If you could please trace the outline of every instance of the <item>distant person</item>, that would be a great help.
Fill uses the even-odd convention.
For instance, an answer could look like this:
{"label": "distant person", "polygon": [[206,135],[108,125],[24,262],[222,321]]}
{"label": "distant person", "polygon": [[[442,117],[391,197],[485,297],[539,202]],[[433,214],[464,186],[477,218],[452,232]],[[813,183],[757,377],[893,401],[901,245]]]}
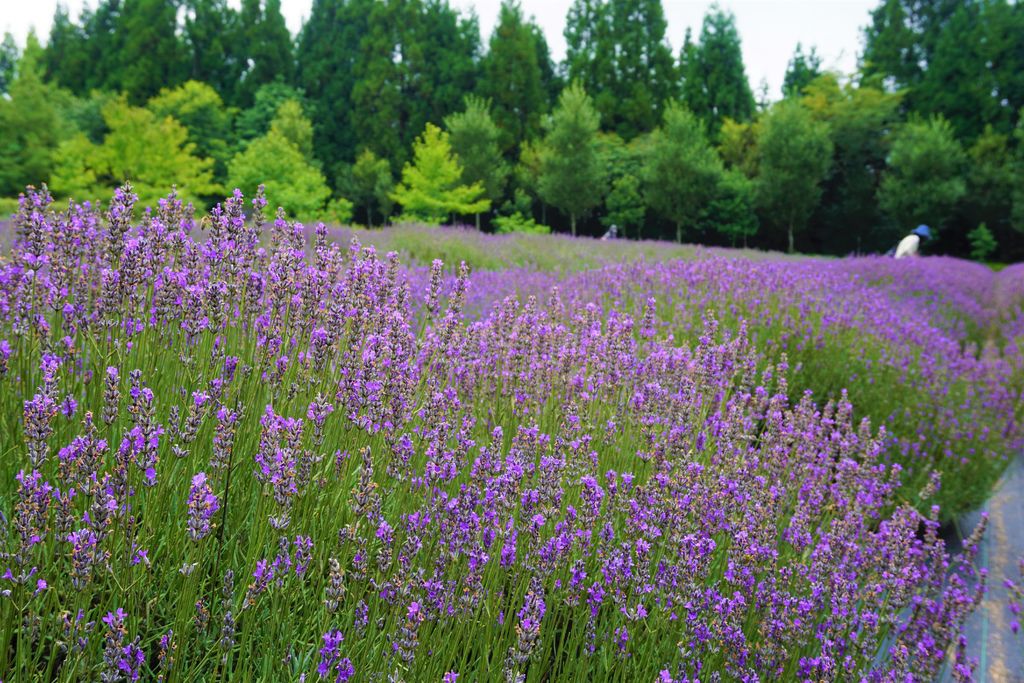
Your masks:
{"label": "distant person", "polygon": [[928,241],[931,237],[929,226],[921,224],[908,235],[901,240],[895,249],[894,258],[898,259],[918,256],[919,249],[923,239]]}
{"label": "distant person", "polygon": [[612,239],[616,239],[618,230],[617,225],[613,224],[608,230],[601,238],[602,241]]}

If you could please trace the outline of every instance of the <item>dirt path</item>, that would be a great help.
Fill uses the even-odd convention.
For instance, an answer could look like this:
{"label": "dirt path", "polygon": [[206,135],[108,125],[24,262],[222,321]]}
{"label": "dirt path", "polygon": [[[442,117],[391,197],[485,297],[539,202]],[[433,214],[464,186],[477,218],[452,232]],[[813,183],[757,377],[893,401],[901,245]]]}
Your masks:
{"label": "dirt path", "polygon": [[[979,661],[976,673],[977,683],[1024,683],[1024,631],[1014,636],[1009,628],[1008,591],[1003,585],[1003,580],[1008,577],[1020,582],[1018,559],[1024,555],[1024,456],[1019,456],[1008,469],[985,509],[989,512],[989,527],[981,547],[980,564],[989,568],[989,590],[983,602],[966,625],[970,655]],[[980,511],[963,517],[958,526],[961,538],[969,534],[979,520]]]}

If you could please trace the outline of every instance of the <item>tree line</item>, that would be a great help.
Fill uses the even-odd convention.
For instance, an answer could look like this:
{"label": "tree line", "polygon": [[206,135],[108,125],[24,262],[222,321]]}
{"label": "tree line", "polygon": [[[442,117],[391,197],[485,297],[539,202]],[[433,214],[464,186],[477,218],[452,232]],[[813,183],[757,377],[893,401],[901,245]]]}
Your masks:
{"label": "tree line", "polygon": [[154,201],[172,185],[197,204],[208,205],[236,186],[249,193],[263,181],[270,200],[301,217],[376,225],[395,219],[472,222],[484,230],[548,230],[597,235],[613,224],[628,238],[657,238],[840,254],[883,250],[920,221],[934,227],[939,251],[1010,260],[1024,256],[1024,128],[1024,5],[1006,0],[882,0],[869,17],[857,74],[824,73],[817,51],[797,45],[778,100],[749,86],[733,14],[713,5],[696,36],[688,30],[677,53],[670,48],[661,0],[574,0],[567,16],[565,61],[554,63],[545,36],[514,0],[505,0],[490,39],[482,41],[477,20],[440,0],[317,0],[297,37],[288,33],[278,0],[243,0],[237,11],[224,0],[103,0],[74,20],[59,6],[45,45],[31,35],[22,51],[8,34],[0,46],[0,197],[14,197],[27,184],[47,183],[54,195],[100,198],[124,178],[131,178],[143,201]]}

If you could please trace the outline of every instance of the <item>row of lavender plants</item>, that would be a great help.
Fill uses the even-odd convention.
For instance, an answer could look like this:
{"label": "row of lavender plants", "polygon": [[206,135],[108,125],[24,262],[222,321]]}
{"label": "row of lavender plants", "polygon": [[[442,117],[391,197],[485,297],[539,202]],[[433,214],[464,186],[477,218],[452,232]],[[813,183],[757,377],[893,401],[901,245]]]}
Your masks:
{"label": "row of lavender plants", "polygon": [[[1006,342],[975,348],[958,327],[930,324],[934,310],[913,308],[836,266],[723,259],[611,266],[557,278],[514,270],[477,277],[400,266],[396,255],[328,241],[325,227],[307,250],[304,229],[282,217],[265,223],[259,195],[249,218],[239,193],[199,220],[172,195],[140,218],[128,186],[102,212],[86,205],[54,206],[45,192],[27,194],[14,218],[15,244],[0,270],[0,478],[3,487],[0,672],[1,680],[273,680],[506,681],[929,680],[946,666],[961,680],[972,676],[960,630],[986,583],[974,566],[979,528],[954,560],[938,536],[944,496],[966,472],[998,472],[1019,437],[1012,394],[1020,348]],[[873,383],[908,391],[885,399],[935,417],[933,423],[894,414],[873,424],[848,397]]]}

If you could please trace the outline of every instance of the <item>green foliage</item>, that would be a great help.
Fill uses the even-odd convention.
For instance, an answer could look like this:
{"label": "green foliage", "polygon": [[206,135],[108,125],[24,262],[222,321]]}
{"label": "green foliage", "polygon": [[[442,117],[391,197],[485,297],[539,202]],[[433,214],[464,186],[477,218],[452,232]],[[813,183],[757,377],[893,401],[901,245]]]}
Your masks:
{"label": "green foliage", "polygon": [[549,226],[539,224],[531,217],[525,217],[520,212],[516,212],[508,216],[499,216],[494,219],[494,223],[497,233],[501,234],[510,233],[539,234],[548,234],[552,231]]}
{"label": "green foliage", "polygon": [[755,210],[756,198],[755,184],[738,170],[728,170],[721,174],[710,200],[701,212],[700,223],[704,231],[715,231],[727,239],[732,247],[741,244],[745,247],[748,239],[757,234],[759,223]]}
{"label": "green foliage", "polygon": [[388,162],[376,156],[372,151],[365,148],[351,168],[351,194],[357,205],[364,207],[366,213],[367,225],[372,226],[374,210],[383,218],[390,215],[393,208],[393,204],[390,195],[394,187],[394,182]]}
{"label": "green foliage", "polygon": [[[466,100],[465,112],[451,115],[445,119],[452,150],[462,167],[461,182],[466,185],[480,184],[484,189],[484,195],[493,205],[501,199],[510,169],[505,162],[498,144],[500,132],[490,115],[489,103],[478,97],[470,96]],[[480,228],[480,213],[476,214],[477,228]]]}
{"label": "green foliage", "polygon": [[[308,123],[304,126],[295,117],[294,108],[282,104],[280,116],[272,121],[270,132],[251,142],[245,150],[233,158],[229,165],[229,187],[241,189],[246,194],[253,194],[260,184],[264,185],[269,207],[282,207],[292,215],[304,220],[315,219],[320,215],[331,192],[321,171],[304,153],[296,143],[285,135],[286,130],[297,130],[308,131]],[[299,142],[305,139],[299,136]]]}
{"label": "green foliage", "polygon": [[631,235],[639,238],[646,211],[646,207],[642,193],[640,180],[634,175],[628,173],[618,177],[612,184],[605,201],[607,212],[601,222],[607,227],[614,225],[621,229],[623,238]]}
{"label": "green foliage", "polygon": [[305,117],[300,102],[289,100],[281,104],[274,119],[271,123],[269,135],[281,137],[300,151],[307,162],[316,165],[313,146],[313,128],[309,120]]}
{"label": "green foliage", "polygon": [[334,225],[345,225],[350,223],[352,219],[354,206],[352,202],[342,197],[336,197],[328,202],[327,206],[323,214],[322,220],[327,223]]}
{"label": "green foliage", "polygon": [[8,97],[0,97],[0,196],[15,196],[28,184],[39,185],[49,181],[54,165],[53,156],[61,136],[61,124],[54,106],[58,94],[57,89],[42,80],[42,51],[34,34],[30,34],[24,52],[17,64],[15,77],[8,90]]}
{"label": "green foliage", "polygon": [[120,43],[117,48],[115,65],[104,86],[127,93],[132,103],[142,104],[159,92],[161,88],[176,85],[183,81],[187,72],[187,57],[177,31],[177,4],[164,0],[124,0],[118,20],[117,30]]}
{"label": "green foliage", "polygon": [[759,134],[758,124],[754,122],[737,122],[730,118],[726,118],[723,122],[719,135],[717,151],[727,167],[741,172],[750,179],[757,175],[757,141]]}
{"label": "green foliage", "polygon": [[241,106],[249,106],[254,102],[255,94],[261,86],[276,81],[287,83],[291,81],[294,70],[293,42],[282,15],[280,0],[242,0],[239,23],[240,29],[237,39],[245,61],[235,100]]}
{"label": "green foliage", "polygon": [[895,236],[886,230],[886,222],[878,206],[877,195],[880,179],[885,171],[889,145],[889,131],[897,121],[902,97],[868,85],[840,84],[836,76],[826,73],[806,87],[800,101],[816,119],[828,124],[833,147],[832,169],[823,184],[822,199],[813,221],[827,229],[818,234],[818,248],[829,253],[846,253],[866,247],[888,245]]}
{"label": "green foliage", "polygon": [[499,144],[503,152],[513,153],[523,141],[537,136],[541,131],[541,117],[549,108],[548,94],[545,90],[541,59],[549,60],[542,33],[531,23],[524,20],[518,0],[503,0],[498,20],[490,39],[488,52],[482,60],[479,92],[494,105],[494,119],[500,132]]}
{"label": "green foliage", "polygon": [[804,54],[802,45],[798,42],[793,56],[788,64],[783,83],[782,90],[784,97],[800,96],[808,85],[821,75],[821,58],[813,46],[808,54]]}
{"label": "green foliage", "polygon": [[468,215],[485,211],[490,208],[490,200],[484,196],[485,190],[480,182],[469,185],[462,184],[462,169],[452,152],[448,134],[432,124],[427,125],[422,135],[413,146],[413,161],[403,167],[402,182],[391,194],[391,198],[403,207],[404,217],[417,219],[430,223],[438,223],[455,214]]}
{"label": "green foliage", "polygon": [[570,216],[571,232],[575,237],[577,219],[601,202],[605,190],[606,170],[600,160],[597,147],[597,137],[599,118],[589,97],[581,85],[577,83],[567,88],[560,97],[558,106],[547,123],[547,131],[540,153],[539,191],[544,200]]}
{"label": "green foliage", "polygon": [[0,46],[0,95],[7,94],[15,79],[17,63],[19,59],[19,50],[12,34],[7,31]]}
{"label": "green foliage", "polygon": [[55,194],[79,199],[105,196],[125,181],[131,182],[142,206],[153,206],[175,185],[180,196],[203,207],[202,198],[216,194],[221,189],[212,179],[213,160],[196,156],[194,144],[188,141],[188,131],[172,117],[159,118],[150,110],[132,106],[123,97],[109,101],[101,111],[108,131],[100,145],[93,143],[80,132],[62,143],[57,154],[58,163],[53,175],[52,189]]}
{"label": "green foliage", "polygon": [[734,15],[717,5],[712,5],[704,18],[699,43],[695,45],[687,40],[680,59],[683,82],[683,97],[689,109],[703,118],[712,134],[716,136],[723,120],[729,118],[738,121],[747,121],[753,116],[755,108],[754,98],[746,75],[742,57],[741,46]]}
{"label": "green foliage", "polygon": [[298,102],[303,105],[303,113],[309,113],[302,92],[290,86],[280,82],[273,82],[262,86],[255,93],[253,105],[239,113],[235,125],[238,136],[243,141],[251,140],[266,134],[270,129],[271,124],[284,102],[293,101]]}
{"label": "green foliage", "polygon": [[927,120],[914,120],[904,125],[894,138],[889,159],[889,168],[882,180],[879,195],[880,205],[902,226],[926,223],[934,228],[948,223],[954,208],[966,190],[962,173],[965,160],[963,149],[954,136],[952,126],[940,116]]}
{"label": "green foliage", "polygon": [[224,180],[227,164],[233,152],[230,146],[232,121],[231,113],[227,110],[219,94],[208,84],[190,80],[174,89],[164,89],[147,104],[148,108],[159,118],[170,116],[186,127],[189,142],[195,145],[195,153],[201,157],[214,159],[214,169],[215,179]]}
{"label": "green foliage", "polygon": [[648,203],[655,211],[674,224],[676,242],[682,242],[685,226],[694,227],[698,220],[703,206],[712,195],[723,171],[722,163],[707,139],[702,121],[684,106],[673,103],[665,110],[663,126],[652,134],[646,150],[646,160],[643,171],[644,193]]}
{"label": "green foliage", "polygon": [[757,202],[766,223],[786,232],[789,252],[794,252],[794,233],[805,229],[809,218],[817,206],[822,192],[822,184],[831,167],[833,147],[827,123],[814,120],[810,111],[798,102],[786,100],[774,105],[761,122],[758,144]]}
{"label": "green foliage", "polygon": [[971,246],[971,257],[978,261],[985,262],[998,249],[998,244],[992,233],[988,228],[985,223],[981,223],[978,227],[971,231],[967,236]]}
{"label": "green foliage", "polygon": [[182,34],[188,56],[187,75],[192,80],[207,83],[224,98],[234,105],[237,87],[246,64],[245,56],[242,51],[240,18],[235,10],[229,6],[227,0],[183,0],[184,24]]}

